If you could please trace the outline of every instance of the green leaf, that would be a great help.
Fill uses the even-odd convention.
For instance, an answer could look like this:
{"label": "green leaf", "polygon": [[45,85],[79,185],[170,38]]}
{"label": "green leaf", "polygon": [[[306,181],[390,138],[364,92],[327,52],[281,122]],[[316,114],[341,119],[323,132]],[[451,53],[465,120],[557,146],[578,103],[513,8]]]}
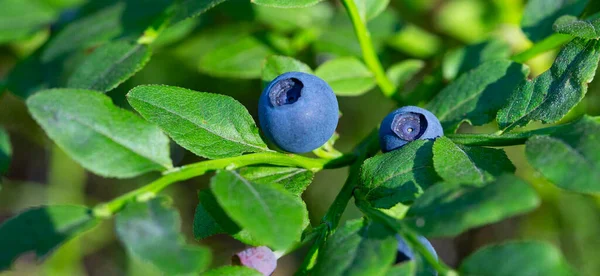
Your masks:
{"label": "green leaf", "polygon": [[161,49],[175,45],[183,41],[191,35],[200,24],[199,20],[190,19],[175,23],[170,25],[160,32],[156,38],[151,43],[153,49]]}
{"label": "green leaf", "polygon": [[357,96],[365,93],[375,87],[375,78],[369,69],[360,61],[356,58],[352,57],[343,57],[327,61],[316,69],[315,74],[327,82],[332,88],[337,95],[344,96]]}
{"label": "green leaf", "polygon": [[260,137],[256,126],[252,118],[244,106],[231,97],[222,95],[198,92],[178,87],[155,85],[144,85],[132,89],[127,95],[129,103],[146,119],[158,125],[176,142],[197,155],[213,159],[236,156],[246,152],[260,152],[269,150]]}
{"label": "green leaf", "polygon": [[528,38],[534,42],[537,42],[542,40],[553,33],[552,24],[560,17],[564,15],[572,15],[577,16],[581,14],[588,2],[588,0],[569,0],[559,1],[537,0],[531,0],[527,2],[521,22],[522,29]]}
{"label": "green leaf", "polygon": [[394,49],[413,57],[421,58],[425,59],[430,58],[442,51],[443,43],[442,39],[422,28],[412,24],[404,24],[393,36],[387,39],[387,44]]}
{"label": "green leaf", "polygon": [[[262,245],[248,230],[240,228],[229,216],[219,204],[210,189],[200,191],[199,196],[200,201],[196,210],[194,221],[194,237],[199,240],[218,234],[227,234],[247,245],[258,246]],[[308,218],[306,218],[306,222],[308,222]]]}
{"label": "green leaf", "polygon": [[[0,176],[8,171],[12,154],[12,149],[10,141],[10,138],[7,132],[2,128],[0,128]],[[312,176],[311,179],[312,181]]]}
{"label": "green leaf", "polygon": [[506,174],[498,177],[495,181],[483,185],[440,183],[430,188],[420,197],[414,203],[407,212],[404,222],[416,231],[430,237],[455,236],[469,229],[493,223],[512,216],[525,213],[534,209],[540,204],[540,200],[533,188],[513,175]]}
{"label": "green leaf", "polygon": [[229,25],[217,26],[205,30],[192,37],[185,40],[174,50],[175,54],[182,64],[189,66],[190,69],[198,70],[198,66],[205,55],[225,46],[230,45],[243,38],[251,35],[252,32],[256,30],[256,26],[251,24],[238,23]]}
{"label": "green leaf", "polygon": [[205,270],[210,265],[210,251],[202,247],[187,245],[181,231],[181,219],[178,213],[171,205],[170,199],[165,197],[158,197],[145,202],[134,202],[127,204],[123,210],[116,216],[115,222],[117,235],[131,256],[152,265],[162,272],[168,275],[193,274]]}
{"label": "green leaf", "polygon": [[312,182],[314,175],[314,173],[306,169],[289,167],[246,167],[239,170],[240,175],[244,178],[258,184],[277,184],[282,186],[287,190],[296,196],[300,196]]}
{"label": "green leaf", "polygon": [[319,252],[316,265],[313,270],[313,275],[328,275],[332,276],[341,275],[386,275],[389,266],[393,264],[396,253],[396,244],[395,233],[391,231],[383,225],[375,223],[367,223],[361,219],[349,221],[342,227],[336,230],[332,236],[328,238],[323,248]]}
{"label": "green leaf", "polygon": [[227,0],[180,0],[177,4],[173,17],[172,21],[175,23],[191,17],[196,17],[206,12],[216,6],[226,1]]}
{"label": "green leaf", "polygon": [[202,274],[205,276],[234,276],[232,275],[239,276],[264,276],[261,273],[251,268],[243,266],[224,266],[219,268],[208,271]]}
{"label": "green leaf", "polygon": [[395,265],[389,268],[389,269],[385,275],[388,276],[411,276],[416,275],[417,266],[416,265],[415,261],[407,261],[405,262],[400,263],[402,264]]}
{"label": "green leaf", "polygon": [[257,38],[249,35],[241,37],[237,40],[214,49],[204,54],[199,61],[199,69],[206,74],[217,77],[224,77],[248,79],[259,78],[261,74],[261,66],[264,59],[268,56],[274,54],[274,51]]}
{"label": "green leaf", "polygon": [[454,132],[462,122],[466,121],[473,125],[482,125],[493,121],[498,110],[503,107],[517,85],[526,78],[526,67],[516,63],[506,60],[497,60],[484,63],[475,69],[463,75],[449,85],[438,94],[425,108],[429,110],[436,115],[447,132]]}
{"label": "green leaf", "polygon": [[505,243],[487,246],[477,251],[465,259],[460,266],[460,273],[466,275],[489,275],[504,276],[527,275],[554,275],[558,276],[577,275],[568,264],[558,249],[552,245],[545,242],[537,241],[513,241]]}
{"label": "green leaf", "polygon": [[23,99],[25,99],[41,90],[51,87],[57,87],[60,85],[64,70],[65,64],[65,60],[61,59],[54,60],[50,62],[43,62],[41,59],[41,54],[42,50],[39,49],[28,57],[18,62],[6,77],[6,89]]}
{"label": "green leaf", "polygon": [[151,52],[148,46],[134,43],[124,42],[113,42],[100,47],[90,54],[76,70],[70,78],[67,87],[103,91],[109,91],[115,88],[144,67],[146,63],[150,60]]}
{"label": "green leaf", "polygon": [[495,39],[467,46],[448,52],[444,57],[442,66],[445,80],[451,80],[471,70],[488,61],[497,60],[504,60],[508,59],[511,53],[511,49],[507,43],[501,40]]}
{"label": "green leaf", "polygon": [[300,199],[276,184],[259,184],[253,183],[241,177],[238,173],[230,171],[219,171],[211,182],[211,188],[218,202],[229,216],[240,226],[265,245],[278,249],[286,249],[293,243],[299,240],[304,226],[307,213],[304,205]]}
{"label": "green leaf", "polygon": [[366,20],[368,21],[372,20],[383,12],[385,11],[385,10],[388,6],[390,2],[390,0],[363,0],[365,1],[365,5],[366,11],[365,10]]}
{"label": "green leaf", "polygon": [[297,33],[299,29],[307,29],[325,26],[333,15],[334,9],[328,2],[323,2],[313,6],[298,8],[277,8],[265,6],[255,6],[254,10],[256,14],[256,19],[261,22],[278,31],[287,33],[296,31]]}
{"label": "green leaf", "polygon": [[[230,220],[216,201],[216,200],[210,191],[204,190],[200,192],[199,197],[200,201],[195,211],[193,226],[193,233],[195,239],[199,240],[218,234],[226,233],[226,231],[217,221],[218,218],[226,218]],[[235,232],[239,231],[239,227],[233,223],[230,225],[235,228]],[[219,214],[213,216],[211,212],[219,212]]]}
{"label": "green leaf", "polygon": [[119,108],[113,105],[110,98],[96,91],[69,89],[54,89],[41,92],[27,99],[28,110],[49,136],[53,140],[71,157],[87,169],[102,176],[123,178],[135,176],[149,171],[164,170],[172,167],[169,152],[169,140],[157,127],[143,120],[131,112]]}
{"label": "green leaf", "polygon": [[567,34],[575,37],[579,37],[585,39],[596,39],[600,38],[600,19],[586,20],[580,20],[576,17],[567,15],[560,18],[554,23],[553,27],[556,32],[563,34]]}
{"label": "green leaf", "polygon": [[440,137],[436,139],[433,148],[434,159],[433,159],[436,172],[447,182],[483,184],[506,172],[514,173],[516,169],[502,149],[495,149],[491,148],[462,146],[456,144],[446,137]]}
{"label": "green leaf", "polygon": [[[70,52],[95,45],[109,40],[119,35],[122,31],[122,27],[120,23],[120,19],[125,9],[125,3],[119,3],[112,6],[107,7],[101,10],[72,22],[63,29],[52,39],[48,42],[42,55],[42,61],[48,61],[53,60]],[[95,26],[92,28],[89,26]]]}
{"label": "green leaf", "polygon": [[600,192],[600,123],[591,118],[586,116],[573,124],[568,128],[564,128],[547,136],[534,136],[527,141],[525,150],[528,161],[548,179],[560,187],[571,191],[594,194]]}
{"label": "green leaf", "polygon": [[162,15],[171,3],[171,0],[151,0],[145,1],[143,8],[140,8],[138,0],[124,0],[116,3],[75,21],[69,24],[63,29],[48,43],[42,56],[42,61],[49,61],[74,51],[97,45],[115,38],[136,39]]}
{"label": "green leaf", "polygon": [[91,210],[83,206],[69,205],[57,205],[55,206],[45,206],[29,209],[6,221],[0,225],[0,264],[0,271],[10,269],[11,263],[17,259],[20,255],[33,251],[38,258],[45,257],[62,244],[97,225],[99,221],[93,217]]}
{"label": "green leaf", "polygon": [[548,124],[558,121],[582,100],[587,90],[587,84],[593,79],[600,57],[600,41],[596,40],[587,41],[577,38],[568,44],[564,48],[558,55],[552,67],[532,81],[526,80],[520,84],[510,98],[507,105],[498,112],[497,119],[501,128],[507,131],[515,127],[526,125],[529,121],[538,120]]}
{"label": "green leaf", "polygon": [[318,3],[323,0],[253,0],[252,3],[259,5],[270,6],[268,7],[289,8],[297,8],[306,7],[314,5]]}
{"label": "green leaf", "polygon": [[362,166],[360,189],[367,195],[367,199],[377,208],[390,208],[398,203],[406,203],[414,200],[426,189],[435,183],[441,180],[434,170],[433,155],[432,149],[433,141],[423,140],[416,140],[399,149],[367,159]]}
{"label": "green leaf", "polygon": [[353,0],[357,8],[361,18],[363,22],[367,22],[373,19],[383,12],[384,12],[389,4],[390,0]]}
{"label": "green leaf", "polygon": [[0,0],[0,24],[0,44],[22,39],[23,39],[51,23],[57,15],[55,10],[43,1],[37,0],[31,0],[27,1],[19,0]]}
{"label": "green leaf", "polygon": [[310,67],[304,63],[295,59],[290,57],[273,55],[266,58],[266,59],[262,68],[262,79],[263,83],[268,83],[275,79],[278,76],[284,73],[291,72],[296,72],[313,73]]}
{"label": "green leaf", "polygon": [[425,66],[425,62],[421,60],[414,59],[410,59],[395,64],[390,67],[387,71],[387,76],[398,88],[403,89],[407,82],[416,76]]}
{"label": "green leaf", "polygon": [[[356,38],[352,23],[344,10],[340,9],[334,15],[331,21],[327,25],[322,28],[322,32],[314,43],[314,47],[317,53],[323,53],[336,56],[353,56],[358,58],[362,58],[362,53],[361,48]],[[385,42],[396,30],[400,23],[398,18],[394,12],[387,10],[379,16],[368,22],[367,26],[370,32],[374,48],[376,52],[381,52],[384,48]]]}

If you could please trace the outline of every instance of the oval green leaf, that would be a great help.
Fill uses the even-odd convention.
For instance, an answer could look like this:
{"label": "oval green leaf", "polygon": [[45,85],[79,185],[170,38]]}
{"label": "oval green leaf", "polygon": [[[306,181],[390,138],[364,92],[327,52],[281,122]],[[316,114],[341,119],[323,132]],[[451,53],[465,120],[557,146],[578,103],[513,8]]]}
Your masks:
{"label": "oval green leaf", "polygon": [[497,149],[482,147],[473,147],[457,145],[446,137],[441,137],[436,139],[433,147],[434,161],[434,166],[437,173],[447,182],[464,183],[483,184],[506,172],[510,172],[514,173],[516,169],[502,149]]}
{"label": "oval green leaf", "polygon": [[30,252],[34,252],[38,258],[45,257],[58,247],[67,241],[97,225],[99,221],[93,217],[92,212],[89,208],[83,206],[69,205],[58,205],[56,206],[44,206],[26,210],[18,215],[4,222],[0,227],[0,249],[0,271],[10,269],[12,262],[16,260],[20,255]]}
{"label": "oval green leaf", "polygon": [[144,67],[146,63],[150,60],[151,52],[148,46],[136,43],[122,42],[113,42],[100,47],[87,57],[71,76],[68,82],[67,86],[73,88],[95,90],[107,92],[115,88],[128,79]]}
{"label": "oval green leaf", "polygon": [[408,211],[403,221],[417,232],[430,237],[455,236],[469,229],[493,223],[512,216],[525,213],[534,209],[540,204],[540,200],[535,191],[529,185],[513,175],[506,174],[498,177],[495,181],[481,185],[465,184],[439,183],[426,191],[422,196],[418,198]]}
{"label": "oval green leaf", "polygon": [[241,227],[246,230],[260,242],[275,249],[286,249],[295,242],[299,241],[305,222],[307,212],[303,203],[300,199],[276,184],[261,184],[253,183],[241,177],[237,172],[229,171],[219,171],[211,182],[211,188],[218,202],[229,216]]}
{"label": "oval green leaf", "polygon": [[585,40],[576,38],[562,49],[551,68],[532,81],[526,80],[520,83],[508,101],[507,105],[498,111],[497,118],[498,124],[506,132],[516,127],[524,126],[531,121],[536,120],[546,123],[552,123],[561,119],[576,105],[582,100],[587,91],[587,85],[594,77],[600,58],[600,40]]}
{"label": "oval green leaf", "polygon": [[293,194],[297,196],[300,196],[312,181],[314,176],[313,172],[303,168],[283,167],[246,167],[239,170],[240,175],[246,179],[259,184],[276,184],[280,185]]}
{"label": "oval green leaf", "polygon": [[559,250],[552,245],[545,242],[537,241],[513,241],[505,243],[487,246],[477,251],[465,259],[460,266],[460,273],[466,275],[487,275],[504,276],[527,275],[544,275],[567,276],[577,275],[568,264]]}
{"label": "oval green leaf", "polygon": [[231,97],[222,95],[198,92],[178,87],[155,85],[144,85],[132,89],[127,95],[129,103],[146,119],[158,125],[176,142],[197,155],[213,159],[236,156],[249,152],[260,152],[269,150],[260,137],[254,121],[244,106]]}
{"label": "oval green leaf", "polygon": [[526,156],[531,165],[541,172],[543,176],[562,188],[572,191],[584,193],[595,194],[600,193],[600,123],[587,116],[572,124],[567,128],[562,128],[558,131],[546,136],[535,136],[529,139],[526,144]]}
{"label": "oval green leaf", "polygon": [[273,50],[257,38],[250,35],[246,35],[232,42],[213,49],[202,56],[199,62],[199,69],[206,74],[217,77],[225,77],[247,79],[259,78],[261,74],[261,66],[264,59],[268,56],[274,54]]}
{"label": "oval green leaf", "polygon": [[441,91],[425,108],[436,115],[447,132],[454,132],[463,121],[467,121],[473,125],[482,125],[493,121],[496,116],[497,111],[502,108],[513,91],[517,86],[521,82],[526,78],[528,70],[522,65],[506,60],[497,60],[484,63],[473,70],[464,74]]}
{"label": "oval green leaf", "polygon": [[0,23],[0,44],[27,38],[28,36],[41,29],[51,22],[57,16],[57,12],[48,5],[42,1],[3,0],[0,0]]}
{"label": "oval green leaf", "polygon": [[375,87],[375,78],[369,69],[360,61],[356,58],[352,57],[343,57],[327,61],[316,69],[315,74],[327,82],[332,88],[335,94],[342,96],[357,96],[365,93]]}
{"label": "oval green leaf", "polygon": [[115,223],[117,235],[131,256],[152,265],[162,272],[168,275],[196,274],[208,268],[211,258],[210,250],[202,247],[187,245],[181,232],[181,219],[177,211],[171,207],[170,199],[165,197],[158,197],[145,202],[135,202],[127,204],[123,210],[116,217]]}
{"label": "oval green leaf", "polygon": [[157,127],[145,121],[131,112],[124,110],[113,105],[110,98],[96,91],[69,89],[53,89],[39,92],[27,100],[27,107],[34,118],[41,126],[52,140],[76,161],[89,170],[102,176],[123,178],[135,176],[149,171],[164,170],[172,167],[169,152],[169,140]]}
{"label": "oval green leaf", "polygon": [[291,72],[301,72],[313,74],[312,70],[309,66],[302,62],[290,57],[274,55],[267,57],[262,68],[262,77],[263,83],[268,83],[275,79],[278,76],[284,73]]}
{"label": "oval green leaf", "polygon": [[362,166],[361,175],[361,182],[359,188],[367,195],[367,199],[377,208],[390,208],[399,203],[406,203],[411,202],[417,198],[423,191],[442,179],[434,171],[433,154],[432,149],[433,141],[423,140],[415,140],[401,148],[366,160]]}

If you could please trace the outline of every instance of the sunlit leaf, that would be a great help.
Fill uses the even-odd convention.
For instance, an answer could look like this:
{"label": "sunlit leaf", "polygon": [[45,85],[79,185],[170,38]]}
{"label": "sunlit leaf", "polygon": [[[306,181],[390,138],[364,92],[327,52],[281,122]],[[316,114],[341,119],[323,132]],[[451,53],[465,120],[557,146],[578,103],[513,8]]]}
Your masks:
{"label": "sunlit leaf", "polygon": [[576,105],[582,100],[587,91],[587,85],[594,77],[600,58],[600,42],[596,40],[587,41],[580,39],[575,39],[564,47],[557,57],[554,63],[550,69],[531,81],[527,80],[520,83],[508,101],[507,105],[500,110],[497,115],[497,120],[501,128],[507,131],[519,126],[524,126],[531,121],[541,121],[545,123],[552,123],[561,119]]}
{"label": "sunlit leaf", "polygon": [[95,173],[103,176],[124,178],[131,177],[150,171],[164,170],[172,167],[169,152],[169,140],[157,127],[145,121],[131,112],[121,109],[113,105],[110,98],[96,91],[69,89],[54,89],[41,92],[27,99],[27,107],[32,115],[50,137],[70,156],[84,167]]}
{"label": "sunlit leaf", "polygon": [[231,97],[215,94],[199,92],[177,87],[156,85],[147,85],[134,88],[127,95],[129,103],[146,119],[158,125],[176,142],[185,148],[200,156],[215,159],[240,155],[246,152],[254,152],[267,151],[268,149],[260,137],[254,121],[244,106]]}

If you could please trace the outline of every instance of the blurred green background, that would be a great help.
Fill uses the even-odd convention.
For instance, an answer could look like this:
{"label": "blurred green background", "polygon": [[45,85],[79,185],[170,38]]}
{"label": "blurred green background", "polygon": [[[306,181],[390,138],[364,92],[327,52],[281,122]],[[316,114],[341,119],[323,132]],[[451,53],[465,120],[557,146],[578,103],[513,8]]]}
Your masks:
{"label": "blurred green background", "polygon": [[[129,89],[141,84],[163,84],[179,86],[199,91],[230,95],[243,103],[256,119],[257,100],[263,85],[259,77],[264,57],[275,54],[293,56],[314,68],[328,59],[340,56],[361,56],[360,48],[345,10],[338,1],[326,1],[309,8],[285,10],[252,5],[249,1],[229,0],[199,17],[179,23],[166,31],[155,44],[153,57],[143,70],[108,94],[118,106],[129,109],[124,96]],[[450,56],[463,46],[493,39],[507,43],[514,54],[532,46],[519,27],[525,4],[525,0],[392,0],[387,10],[369,22],[374,43],[385,69],[404,60],[413,60],[420,69],[417,74],[409,76],[402,92],[422,105],[455,77],[444,70],[453,66]],[[22,98],[8,91],[0,94],[0,125],[8,131],[13,148],[13,159],[7,174],[1,179],[0,202],[0,222],[28,207],[44,204],[85,204],[89,206],[108,200],[143,185],[156,178],[159,174],[149,174],[130,180],[105,179],[85,171],[49,141],[28,114]],[[544,199],[540,209],[526,215],[470,231],[452,239],[437,239],[432,241],[438,253],[447,264],[454,265],[482,245],[509,239],[530,238],[550,241],[560,247],[571,264],[583,275],[600,275],[600,262],[595,251],[600,247],[600,198],[575,194],[560,190],[547,182],[526,163],[522,146],[506,147],[509,156],[518,169],[516,173],[536,188]],[[128,259],[123,248],[114,237],[112,222],[108,222],[67,244],[40,265],[31,254],[20,258],[13,272],[0,273],[4,275],[149,275],[153,273],[148,267]],[[69,22],[85,14],[96,4],[101,5],[105,0],[88,3],[82,0],[42,0],[52,9],[42,31],[26,33],[15,42],[0,44],[0,80],[4,77],[18,61],[32,54],[53,34]],[[396,104],[375,89],[367,94],[356,97],[338,97],[342,115],[337,132],[341,135],[335,147],[342,151],[348,151],[363,137],[368,134]],[[346,168],[320,172],[304,195],[312,220],[318,223],[345,180]],[[192,242],[192,222],[197,200],[197,191],[207,187],[209,175],[171,186],[166,192],[172,197],[182,216],[184,232]],[[213,249],[213,266],[227,264],[233,253],[242,249],[243,245],[229,237],[217,236],[201,241]],[[570,120],[582,114],[600,115],[600,79],[591,83],[586,99],[564,120]],[[239,47],[246,50],[243,65],[219,64],[206,56],[227,47]],[[302,249],[281,259],[274,275],[291,275],[301,262],[306,249]],[[557,52],[551,51],[527,62],[534,77],[549,68]],[[44,68],[52,72],[71,72],[86,53],[82,51],[63,60],[60,66]],[[175,165],[196,162],[199,158],[173,144],[172,154]],[[476,128],[464,125],[458,131],[491,133],[497,130],[495,124]],[[358,210],[351,203],[343,219],[360,217]],[[234,67],[238,70],[223,70]]]}

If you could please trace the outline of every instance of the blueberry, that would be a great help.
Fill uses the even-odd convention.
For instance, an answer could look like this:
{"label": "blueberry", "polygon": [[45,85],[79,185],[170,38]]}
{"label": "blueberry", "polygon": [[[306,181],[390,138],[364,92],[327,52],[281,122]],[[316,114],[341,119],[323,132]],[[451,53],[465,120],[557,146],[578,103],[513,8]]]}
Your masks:
{"label": "blueberry", "polygon": [[264,275],[271,275],[277,267],[277,258],[273,251],[267,247],[263,246],[246,249],[237,253],[232,259],[232,264],[237,265],[245,266],[256,270]]}
{"label": "blueberry", "polygon": [[338,102],[330,86],[323,80],[313,75],[299,72],[288,72],[277,77],[265,88],[260,97],[258,110],[261,129],[268,140],[284,151],[296,153],[302,153],[309,152],[325,144],[334,133],[338,122]]}
{"label": "blueberry", "polygon": [[[406,261],[415,260],[415,255],[414,251],[410,248],[406,242],[400,235],[396,235],[397,242],[397,249],[398,251],[396,257],[396,264],[401,263]],[[437,260],[438,258],[437,253],[430,242],[426,238],[422,236],[417,236],[418,239],[422,245],[426,247],[428,251],[432,253]],[[419,267],[424,271],[426,275],[437,275],[434,269],[428,265],[424,264],[424,260]]]}
{"label": "blueberry", "polygon": [[437,117],[427,110],[413,106],[405,106],[394,111],[387,115],[382,122],[379,131],[380,145],[383,152],[388,152],[399,148],[412,141],[419,139],[433,139],[443,135],[443,129]]}

